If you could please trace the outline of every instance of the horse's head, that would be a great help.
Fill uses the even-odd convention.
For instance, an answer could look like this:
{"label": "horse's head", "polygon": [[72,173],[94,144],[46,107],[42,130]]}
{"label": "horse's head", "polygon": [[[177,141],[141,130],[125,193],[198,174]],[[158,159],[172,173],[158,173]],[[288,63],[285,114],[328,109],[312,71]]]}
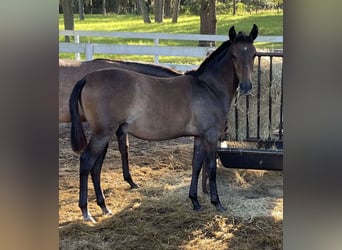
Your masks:
{"label": "horse's head", "polygon": [[249,36],[244,33],[240,32],[237,35],[233,25],[229,30],[229,38],[232,44],[231,43],[230,53],[235,73],[239,81],[239,86],[240,94],[244,95],[249,93],[252,87],[251,79],[251,75],[253,70],[254,59],[256,55],[256,50],[253,43],[256,38],[258,34],[258,27],[254,24]]}

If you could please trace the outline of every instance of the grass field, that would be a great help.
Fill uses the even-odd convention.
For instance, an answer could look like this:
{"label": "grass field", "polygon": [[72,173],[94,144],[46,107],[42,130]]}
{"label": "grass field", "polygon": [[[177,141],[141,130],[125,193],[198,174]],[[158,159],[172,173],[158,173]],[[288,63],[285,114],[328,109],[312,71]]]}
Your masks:
{"label": "grass field", "polygon": [[[74,16],[75,26],[75,30],[111,31],[142,32],[171,33],[199,34],[200,22],[199,16],[189,15],[181,15],[178,19],[178,23],[172,23],[170,19],[164,19],[163,24],[155,23],[145,24],[140,16],[132,15],[117,15],[109,14],[105,16],[101,15],[86,15],[84,21],[79,20],[78,14]],[[248,14],[232,16],[233,15],[217,15],[217,35],[226,35],[230,26],[235,25],[236,30],[249,32],[253,23],[259,25],[259,35],[273,35],[278,36],[283,34],[283,14],[275,11],[268,11],[256,14]],[[148,44],[152,45],[153,41],[137,39],[108,38],[98,37],[82,37],[80,42],[107,43],[130,44]],[[115,55],[99,55],[95,57],[111,58],[114,59],[125,59],[152,62],[154,56],[137,56]],[[179,45],[186,46],[197,46],[197,41],[185,41],[167,40],[159,43],[163,45],[175,46]],[[282,48],[283,43],[257,43],[256,47],[260,49],[277,49]],[[183,58],[177,57],[171,59],[175,63],[193,63],[197,64],[202,60],[197,58]],[[63,15],[59,15],[59,30],[64,30]],[[60,58],[74,58],[74,54],[60,53]],[[161,57],[159,61],[170,61],[170,57]],[[64,37],[60,36],[58,41],[63,41]]]}

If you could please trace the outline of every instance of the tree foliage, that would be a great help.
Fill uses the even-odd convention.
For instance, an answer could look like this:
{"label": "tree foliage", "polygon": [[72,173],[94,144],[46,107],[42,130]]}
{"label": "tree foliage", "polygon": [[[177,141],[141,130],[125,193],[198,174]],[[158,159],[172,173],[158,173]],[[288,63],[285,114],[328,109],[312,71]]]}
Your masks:
{"label": "tree foliage", "polygon": [[[140,4],[141,0],[117,0],[113,1],[107,0],[108,1],[98,0],[83,0],[84,14],[102,14],[105,8],[107,13],[124,14],[141,14]],[[247,11],[266,9],[283,9],[283,0],[216,0],[217,13],[233,13],[234,1],[237,6],[243,4]],[[179,4],[179,10],[180,14],[191,14],[200,15],[201,1],[195,0],[147,0],[142,0],[148,5],[150,14],[155,14],[155,6],[159,2],[164,2],[164,17],[171,17],[173,14],[174,4]],[[79,0],[70,0],[73,12],[75,14],[79,13]],[[62,1],[60,0],[60,6],[59,10],[62,14]],[[105,6],[103,6],[103,2],[105,2]]]}

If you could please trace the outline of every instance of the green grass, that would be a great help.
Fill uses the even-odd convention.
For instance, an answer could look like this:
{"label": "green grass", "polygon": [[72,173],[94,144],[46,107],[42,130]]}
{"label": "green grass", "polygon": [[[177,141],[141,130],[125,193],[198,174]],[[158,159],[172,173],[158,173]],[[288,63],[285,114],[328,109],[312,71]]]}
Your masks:
{"label": "green grass", "polygon": [[[79,20],[78,15],[74,15],[75,26],[75,30],[109,31],[116,32],[120,31],[127,32],[144,32],[167,33],[172,33],[199,34],[199,27],[200,20],[199,16],[189,15],[181,15],[178,19],[178,23],[172,23],[170,19],[164,19],[163,24],[156,23],[144,24],[141,16],[131,15],[117,15],[109,14],[105,16],[101,15],[86,15],[84,21]],[[242,31],[249,32],[253,23],[257,24],[259,28],[259,35],[276,35],[278,36],[283,34],[283,14],[281,13],[267,11],[256,14],[246,14],[233,16],[229,14],[225,15],[221,14],[217,16],[217,35],[227,35],[228,30],[233,24],[237,31]],[[107,43],[130,44],[145,44],[152,45],[153,41],[149,40],[100,37],[81,37],[79,42]],[[153,62],[153,56],[128,55],[103,55],[97,54],[96,57],[110,58],[115,59],[123,59]],[[160,57],[160,62],[167,62],[191,64],[197,64],[201,62],[202,58]],[[160,45],[181,46],[197,46],[197,41],[161,40]],[[266,48],[267,49],[282,48],[283,43],[256,43],[256,47],[260,49]],[[74,54],[66,53],[59,53],[60,58],[74,58]],[[59,15],[59,30],[64,30],[63,15]],[[58,41],[64,41],[64,37],[60,36]],[[151,20],[154,18],[151,15]]]}

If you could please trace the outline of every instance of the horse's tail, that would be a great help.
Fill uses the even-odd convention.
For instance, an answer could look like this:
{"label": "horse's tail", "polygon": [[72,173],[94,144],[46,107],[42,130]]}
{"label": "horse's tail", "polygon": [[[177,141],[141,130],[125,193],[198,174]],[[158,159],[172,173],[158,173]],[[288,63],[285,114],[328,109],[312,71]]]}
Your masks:
{"label": "horse's tail", "polygon": [[81,100],[80,99],[82,90],[86,83],[86,79],[84,78],[77,82],[72,91],[71,95],[69,99],[69,108],[71,119],[71,142],[72,150],[77,153],[79,153],[83,151],[87,144],[87,140],[85,135],[84,130],[81,119],[80,120],[79,107],[79,102],[82,106]]}

